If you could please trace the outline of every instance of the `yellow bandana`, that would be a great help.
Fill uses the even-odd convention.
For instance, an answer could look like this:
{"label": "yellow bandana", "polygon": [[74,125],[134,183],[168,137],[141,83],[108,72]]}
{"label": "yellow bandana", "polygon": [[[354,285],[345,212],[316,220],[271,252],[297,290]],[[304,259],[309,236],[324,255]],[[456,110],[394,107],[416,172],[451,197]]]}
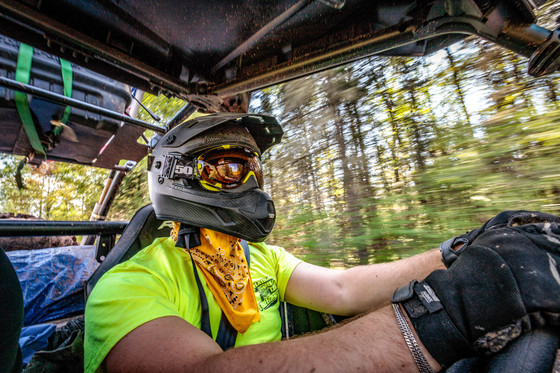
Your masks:
{"label": "yellow bandana", "polygon": [[[190,250],[191,256],[202,273],[213,295],[232,326],[240,333],[245,333],[252,323],[260,321],[260,316],[249,270],[242,247],[238,238],[223,233],[201,228],[200,233],[201,245]],[[174,226],[171,236],[176,242],[180,223],[174,222]]]}

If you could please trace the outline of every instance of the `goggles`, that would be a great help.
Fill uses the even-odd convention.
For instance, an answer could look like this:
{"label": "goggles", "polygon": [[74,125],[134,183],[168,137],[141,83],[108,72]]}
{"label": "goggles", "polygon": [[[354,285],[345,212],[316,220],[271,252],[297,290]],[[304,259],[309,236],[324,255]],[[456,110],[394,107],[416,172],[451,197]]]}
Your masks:
{"label": "goggles", "polygon": [[244,184],[254,175],[259,187],[263,188],[264,183],[262,171],[258,154],[244,148],[226,145],[220,147],[211,149],[194,158],[189,159],[181,156],[170,156],[166,157],[164,166],[162,171],[163,175],[172,179],[197,179],[203,187],[209,190],[216,191],[234,189]]}

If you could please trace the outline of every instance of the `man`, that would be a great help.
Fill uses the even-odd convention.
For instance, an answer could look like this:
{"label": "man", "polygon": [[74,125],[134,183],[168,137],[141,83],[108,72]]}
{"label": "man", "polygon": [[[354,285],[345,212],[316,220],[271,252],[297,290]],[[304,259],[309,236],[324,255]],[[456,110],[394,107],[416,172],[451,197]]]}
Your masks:
{"label": "man", "polygon": [[[262,243],[273,227],[275,212],[272,200],[262,191],[263,183],[259,160],[261,153],[280,140],[283,131],[272,117],[241,114],[218,114],[191,120],[167,133],[154,148],[148,162],[150,194],[158,219],[176,221],[172,237],[159,239],[128,261],[113,268],[96,285],[86,306],[85,370],[144,372],[217,371],[426,371],[438,370],[464,357],[496,352],[532,326],[533,314],[540,317],[540,326],[558,322],[560,287],[551,268],[560,260],[558,218],[545,214],[522,215],[510,212],[499,215],[479,229],[442,245],[446,270],[439,251],[431,251],[398,262],[365,266],[339,271],[314,266],[300,261],[282,249]],[[280,339],[279,300],[337,315],[353,315],[377,310],[344,325],[313,336],[272,343]],[[511,241],[523,240],[527,225],[536,239],[515,248]],[[247,256],[238,238],[251,242]],[[224,335],[233,336],[233,344],[224,342]],[[527,277],[544,269],[548,272],[539,276]],[[521,228],[509,227],[513,218]],[[412,280],[426,278],[420,283]]]}

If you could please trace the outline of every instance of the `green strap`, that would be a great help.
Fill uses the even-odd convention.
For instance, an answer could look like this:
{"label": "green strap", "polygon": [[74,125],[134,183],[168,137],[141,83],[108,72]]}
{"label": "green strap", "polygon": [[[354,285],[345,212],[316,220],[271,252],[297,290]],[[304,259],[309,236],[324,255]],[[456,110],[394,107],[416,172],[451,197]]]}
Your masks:
{"label": "green strap", "polygon": [[[72,96],[73,75],[71,63],[61,58],[60,57],[61,70],[64,89],[64,95],[71,98]],[[62,124],[66,124],[70,115],[71,111],[71,107],[67,106],[61,119]],[[62,129],[62,127],[56,127],[53,131],[54,135],[58,135]]]}
{"label": "green strap", "polygon": [[[26,94],[22,92],[16,91],[15,96],[16,107],[18,112],[25,132],[36,154],[46,157],[46,155],[38,135],[29,107],[28,99]],[[29,84],[33,52],[33,48],[27,44],[20,43],[19,53],[18,58],[15,77],[17,81],[25,84]]]}
{"label": "green strap", "polygon": [[27,158],[25,156],[18,164],[15,175],[15,179],[17,187],[19,190],[24,189],[26,189],[23,183],[22,178],[21,172],[23,168],[27,162]]}

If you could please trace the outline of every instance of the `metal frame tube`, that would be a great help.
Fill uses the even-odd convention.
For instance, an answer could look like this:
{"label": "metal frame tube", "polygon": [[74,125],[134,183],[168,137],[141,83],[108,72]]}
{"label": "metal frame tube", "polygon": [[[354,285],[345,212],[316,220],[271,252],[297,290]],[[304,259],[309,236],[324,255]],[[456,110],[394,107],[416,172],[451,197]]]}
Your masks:
{"label": "metal frame tube", "polygon": [[88,111],[94,113],[132,125],[138,126],[155,132],[161,134],[165,134],[165,129],[143,121],[138,119],[129,117],[119,113],[71,98],[52,92],[26,84],[4,77],[0,76],[0,86],[8,88],[48,100],[54,102]]}
{"label": "metal frame tube", "polygon": [[189,103],[188,103],[180,109],[166,124],[166,129],[169,130],[173,129],[174,127],[186,119],[196,111],[197,109],[193,104]]}
{"label": "metal frame tube", "polygon": [[275,18],[259,30],[217,63],[213,70],[216,71],[220,69],[233,60],[246,52],[261,40],[262,38],[282,24],[299,11],[306,6],[311,3],[311,0],[301,0],[295,4]]}
{"label": "metal frame tube", "polygon": [[37,221],[10,219],[2,219],[0,222],[0,237],[35,236],[48,236],[71,235],[113,235],[122,233],[128,224],[128,222],[120,221],[113,221],[109,222],[105,221]]}
{"label": "metal frame tube", "polygon": [[115,176],[101,205],[100,206],[99,211],[96,218],[100,220],[105,220],[114,199],[127,173],[128,172],[122,171],[118,171]]}

